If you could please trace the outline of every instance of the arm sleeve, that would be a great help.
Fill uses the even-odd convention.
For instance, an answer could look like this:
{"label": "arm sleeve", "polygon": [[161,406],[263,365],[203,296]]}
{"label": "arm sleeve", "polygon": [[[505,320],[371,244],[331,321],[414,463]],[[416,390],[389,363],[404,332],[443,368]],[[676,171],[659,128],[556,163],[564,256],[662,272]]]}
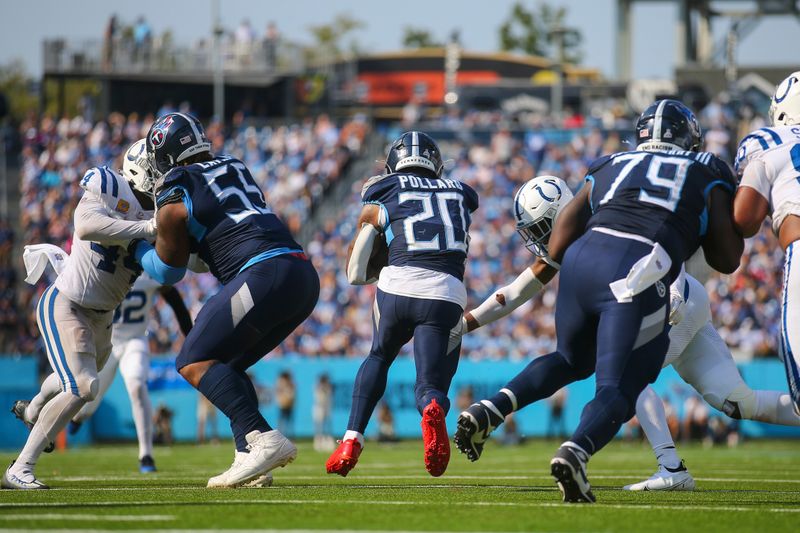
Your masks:
{"label": "arm sleeve", "polygon": [[133,239],[154,239],[156,234],[156,225],[154,219],[143,221],[130,221],[117,219],[109,215],[103,203],[94,197],[90,193],[86,193],[80,201],[74,214],[75,231],[78,237],[83,240],[112,245],[125,245]]}
{"label": "arm sleeve", "polygon": [[750,162],[745,169],[741,179],[740,186],[746,186],[754,189],[762,196],[769,201],[770,197],[770,192],[771,186],[766,166],[763,160],[759,159],[755,159]]}
{"label": "arm sleeve", "polygon": [[378,234],[377,229],[370,224],[365,223],[362,226],[356,238],[351,255],[348,262],[347,269],[347,277],[350,284],[355,285],[363,285],[371,283],[372,280],[367,280],[367,272],[369,263],[372,253],[375,239]]}
{"label": "arm sleeve", "polygon": [[498,290],[470,313],[481,327],[507,315],[532,298],[542,290],[543,285],[536,277],[530,268],[526,268],[512,283]]}
{"label": "arm sleeve", "polygon": [[185,337],[187,336],[192,327],[192,320],[179,291],[173,287],[164,289],[161,293],[165,300],[174,312],[180,328]]}
{"label": "arm sleeve", "polygon": [[152,245],[145,241],[139,241],[133,250],[134,257],[148,275],[162,285],[173,285],[182,279],[186,272],[186,267],[173,267],[163,262]]}

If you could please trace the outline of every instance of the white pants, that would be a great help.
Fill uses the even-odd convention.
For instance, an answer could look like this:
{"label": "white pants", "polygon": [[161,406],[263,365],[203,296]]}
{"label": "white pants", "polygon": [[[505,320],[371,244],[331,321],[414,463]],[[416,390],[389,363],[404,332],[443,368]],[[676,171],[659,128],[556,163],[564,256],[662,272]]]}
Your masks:
{"label": "white pants", "polygon": [[689,343],[678,358],[671,363],[681,378],[697,390],[708,403],[718,410],[723,411],[724,403],[734,390],[745,384],[728,347],[711,323],[707,322],[697,333]]}
{"label": "white pants", "polygon": [[[782,298],[781,329],[781,339],[780,354],[785,366],[790,393],[796,411],[800,414],[800,241],[795,241],[788,246],[785,252],[784,277],[784,286]],[[793,257],[796,251],[799,257]]]}
{"label": "white pants", "polygon": [[94,414],[114,379],[118,366],[122,375],[129,397],[139,446],[139,458],[152,454],[153,424],[152,407],[147,386],[150,356],[146,337],[131,339],[123,343],[114,346],[111,357],[99,375],[100,389],[95,400],[86,404],[73,419],[78,422],[84,421]]}
{"label": "white pants", "polygon": [[114,345],[110,357],[99,374],[99,390],[95,399],[84,406],[76,417],[74,421],[82,422],[89,418],[96,412],[104,396],[112,384],[118,367],[126,385],[132,403],[138,401],[138,394],[133,394],[136,388],[142,385],[146,386],[149,369],[149,347],[145,338],[135,338],[118,345]]}
{"label": "white pants", "polygon": [[86,401],[94,400],[99,390],[98,370],[103,368],[111,351],[111,331],[113,311],[95,311],[81,307],[63,296],[52,284],[44,292],[37,306],[37,322],[44,341],[49,361],[51,366],[61,382],[62,390],[75,395]]}

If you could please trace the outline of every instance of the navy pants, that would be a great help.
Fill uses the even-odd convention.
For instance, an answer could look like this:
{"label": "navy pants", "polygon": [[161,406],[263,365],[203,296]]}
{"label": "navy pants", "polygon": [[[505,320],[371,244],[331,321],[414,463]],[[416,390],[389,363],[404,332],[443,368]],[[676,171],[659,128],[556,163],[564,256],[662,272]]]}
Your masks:
{"label": "navy pants", "polygon": [[638,241],[589,231],[567,250],[562,265],[556,309],[557,351],[535,359],[506,386],[517,396],[518,408],[549,396],[567,384],[596,374],[596,397],[584,407],[579,426],[571,438],[590,453],[598,451],[614,437],[623,423],[634,415],[636,399],[647,384],[655,381],[661,369],[669,343],[667,328],[670,280],[667,276],[636,296],[628,303],[618,303],[608,284],[627,275],[632,265],[651,251],[651,246]]}
{"label": "navy pants", "polygon": [[229,418],[237,450],[247,452],[246,435],[253,431],[268,431],[272,429],[260,413],[256,390],[246,370],[277,346],[308,317],[315,307],[319,293],[319,279],[311,262],[300,256],[287,254],[268,259],[252,266],[241,273],[226,285],[204,305],[176,360],[176,365],[179,370],[188,364],[214,360],[219,362],[206,370],[197,387],[209,400]]}
{"label": "navy pants", "polygon": [[187,337],[176,360],[176,366],[179,370],[185,365],[199,361],[218,360],[226,363],[237,371],[243,372],[276,347],[310,315],[316,305],[319,294],[319,279],[311,261],[289,254],[275,257],[255,264],[237,276],[206,302],[197,316],[194,326]]}
{"label": "navy pants", "polygon": [[460,350],[456,349],[447,354],[449,333],[462,317],[463,310],[458,304],[445,301],[407,297],[386,293],[378,289],[373,314],[373,341],[370,354],[362,364],[355,379],[352,404],[348,429],[363,433],[374,409],[384,393],[389,369],[403,345],[413,338],[416,372],[415,395],[417,407],[420,413],[434,398],[446,412],[449,408],[448,390],[457,368]]}

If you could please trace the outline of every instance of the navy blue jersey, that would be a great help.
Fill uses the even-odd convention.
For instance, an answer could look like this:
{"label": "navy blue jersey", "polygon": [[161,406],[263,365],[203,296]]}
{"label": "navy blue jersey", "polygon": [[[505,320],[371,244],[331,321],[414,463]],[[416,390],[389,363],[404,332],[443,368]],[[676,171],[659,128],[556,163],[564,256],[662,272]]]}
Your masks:
{"label": "navy blue jersey", "polygon": [[713,187],[720,186],[731,192],[735,190],[736,180],[726,164],[710,153],[677,151],[657,152],[631,151],[602,157],[590,165],[586,180],[592,183],[591,202],[593,214],[587,227],[604,227],[645,237],[662,245],[676,264],[683,263],[697,250],[707,229],[708,209],[708,196]]}
{"label": "navy blue jersey", "polygon": [[463,280],[469,240],[468,232],[472,214],[478,207],[478,195],[472,188],[458,180],[446,179],[432,179],[412,173],[396,173],[372,178],[366,183],[362,192],[362,199],[365,204],[381,205],[384,234],[389,248],[389,266],[413,266],[446,273]]}
{"label": "navy blue jersey", "polygon": [[181,201],[185,204],[189,215],[188,230],[201,259],[208,264],[212,273],[225,285],[243,269],[260,260],[285,253],[301,252],[302,248],[293,238],[288,229],[278,217],[272,213],[265,202],[263,194],[246,167],[240,160],[222,155],[206,162],[176,167],[169,172],[157,189],[157,205]]}

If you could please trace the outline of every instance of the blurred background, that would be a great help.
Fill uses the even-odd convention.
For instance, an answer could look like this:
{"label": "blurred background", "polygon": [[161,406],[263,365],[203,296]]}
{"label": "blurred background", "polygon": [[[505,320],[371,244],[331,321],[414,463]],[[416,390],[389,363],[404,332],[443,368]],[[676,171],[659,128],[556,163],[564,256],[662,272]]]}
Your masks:
{"label": "blurred background", "polygon": [[[352,380],[370,345],[373,287],[350,287],[344,275],[345,250],[353,233],[362,181],[381,171],[384,146],[405,129],[422,129],[438,140],[448,163],[446,174],[471,184],[481,195],[481,207],[474,217],[466,281],[473,307],[533,261],[515,233],[510,209],[515,189],[537,174],[556,174],[577,189],[590,162],[600,155],[633,148],[632,121],[652,100],[668,96],[681,99],[696,111],[704,130],[705,148],[732,164],[739,138],[764,125],[773,87],[790,72],[799,70],[800,2],[793,0],[735,1],[692,0],[502,1],[479,3],[410,0],[390,7],[365,0],[274,3],[231,0],[113,2],[94,0],[68,5],[55,1],[33,0],[4,7],[0,23],[0,354],[0,407],[33,395],[49,368],[33,315],[36,302],[51,279],[32,287],[23,282],[21,246],[45,241],[70,249],[73,210],[80,196],[79,179],[93,165],[120,167],[123,151],[146,132],[156,116],[175,110],[193,113],[205,123],[214,150],[243,159],[265,192],[269,204],[289,225],[315,263],[322,281],[321,299],[311,318],[266,360],[253,367],[265,415],[291,436],[312,437],[324,448],[343,432],[350,404]],[[707,284],[716,324],[752,387],[786,390],[785,375],[777,355],[783,256],[768,225],[748,243],[741,268],[731,276],[712,276]],[[465,337],[460,369],[453,383],[451,425],[459,409],[499,388],[531,359],[554,349],[555,283],[508,318]],[[150,381],[160,441],[226,439],[230,428],[174,370],[173,360],[182,340],[170,308],[160,301],[149,321]],[[730,444],[743,437],[800,435],[799,431],[748,422],[737,424],[707,406],[668,368],[658,380],[676,436]],[[414,370],[409,345],[392,370],[386,395],[368,430],[368,437],[386,440],[419,435],[419,420],[413,401]],[[569,433],[595,386],[589,379],[524,412],[505,427],[509,444],[528,437]],[[94,418],[71,442],[132,440],[135,435],[125,388],[119,377]],[[178,286],[193,316],[219,286],[209,274],[190,276]],[[3,409],[0,415],[0,449],[20,446],[26,437],[22,425]],[[622,432],[638,439],[635,421]]]}

